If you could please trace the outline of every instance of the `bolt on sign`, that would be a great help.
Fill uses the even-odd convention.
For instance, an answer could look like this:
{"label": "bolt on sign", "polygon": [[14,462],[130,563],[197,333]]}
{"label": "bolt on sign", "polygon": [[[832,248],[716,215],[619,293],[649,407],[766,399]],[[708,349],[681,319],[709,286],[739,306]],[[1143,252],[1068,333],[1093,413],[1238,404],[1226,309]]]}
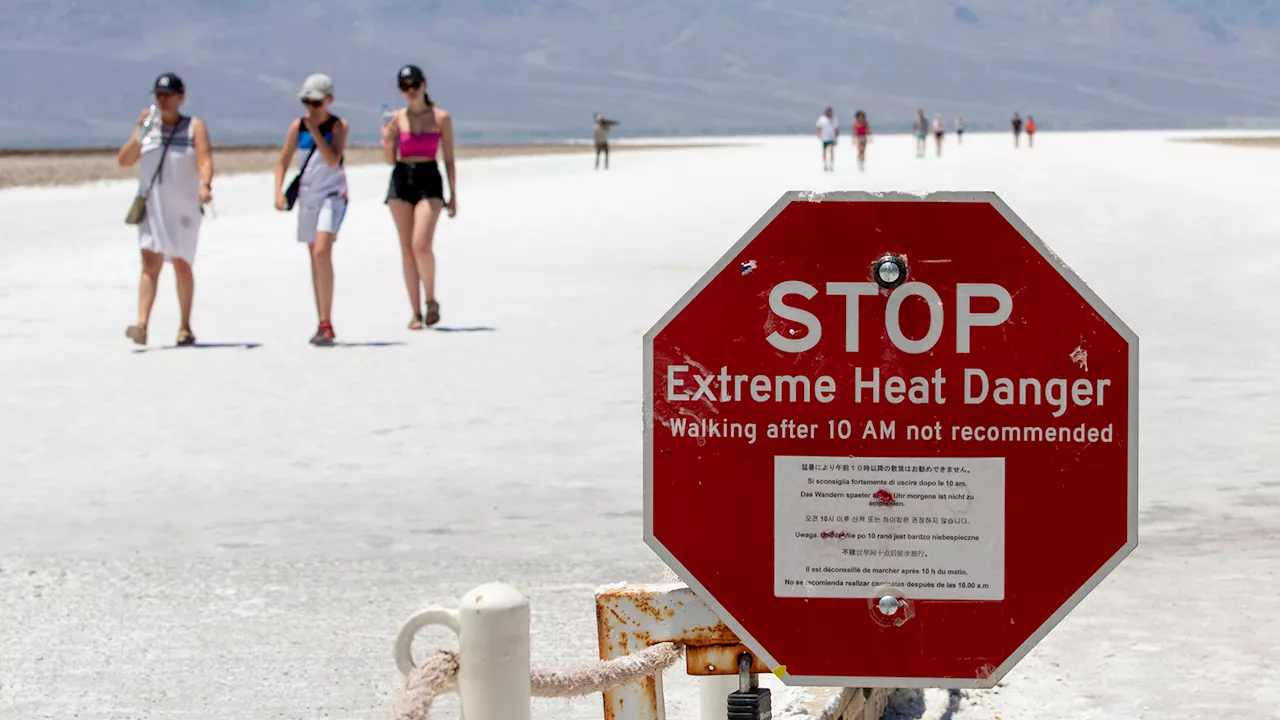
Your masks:
{"label": "bolt on sign", "polygon": [[787,684],[886,687],[991,687],[1137,546],[1137,336],[994,193],[793,193],[785,194],[645,336],[645,540]]}

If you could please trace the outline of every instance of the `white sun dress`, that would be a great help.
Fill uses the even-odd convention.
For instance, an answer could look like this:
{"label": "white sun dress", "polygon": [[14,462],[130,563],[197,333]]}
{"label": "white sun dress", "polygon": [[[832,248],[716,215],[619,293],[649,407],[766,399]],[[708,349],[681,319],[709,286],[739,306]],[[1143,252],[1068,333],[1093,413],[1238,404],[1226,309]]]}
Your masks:
{"label": "white sun dress", "polygon": [[[139,165],[139,194],[146,193],[158,166],[161,170],[147,197],[145,217],[138,227],[140,249],[163,254],[168,262],[178,257],[190,264],[194,263],[202,217],[199,195],[201,184],[190,117],[184,116],[172,129],[157,120],[141,138],[141,157]],[[168,150],[162,149],[168,141]],[[164,162],[160,167],[163,150]]]}

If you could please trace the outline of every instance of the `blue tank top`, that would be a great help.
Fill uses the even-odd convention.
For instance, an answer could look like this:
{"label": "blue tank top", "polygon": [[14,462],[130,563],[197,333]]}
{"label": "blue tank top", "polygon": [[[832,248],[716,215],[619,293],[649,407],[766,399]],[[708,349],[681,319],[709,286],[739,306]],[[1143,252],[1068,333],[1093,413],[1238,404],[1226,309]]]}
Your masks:
{"label": "blue tank top", "polygon": [[[301,201],[335,195],[346,196],[347,188],[344,166],[344,158],[340,158],[338,165],[330,168],[319,151],[311,152],[315,147],[315,142],[311,134],[305,127],[305,123],[301,123],[298,132],[297,145],[301,161],[306,164],[301,168],[302,176],[299,189],[299,197]],[[320,127],[321,134],[331,146],[334,141],[334,128],[340,119],[337,115],[331,115]]]}

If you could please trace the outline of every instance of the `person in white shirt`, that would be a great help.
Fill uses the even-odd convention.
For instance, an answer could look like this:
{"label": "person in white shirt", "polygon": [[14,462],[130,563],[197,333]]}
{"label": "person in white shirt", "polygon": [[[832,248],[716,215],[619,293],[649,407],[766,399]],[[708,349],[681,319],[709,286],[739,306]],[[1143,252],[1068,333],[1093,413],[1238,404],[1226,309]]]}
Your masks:
{"label": "person in white shirt", "polygon": [[815,133],[822,143],[824,171],[834,171],[834,149],[839,132],[839,122],[834,113],[832,107],[827,106],[816,122]]}

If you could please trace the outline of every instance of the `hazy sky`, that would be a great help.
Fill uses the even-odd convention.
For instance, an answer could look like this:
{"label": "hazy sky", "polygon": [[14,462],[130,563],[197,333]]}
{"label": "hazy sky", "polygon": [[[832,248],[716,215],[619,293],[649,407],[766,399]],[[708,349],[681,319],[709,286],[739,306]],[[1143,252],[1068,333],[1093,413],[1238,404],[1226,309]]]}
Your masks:
{"label": "hazy sky", "polygon": [[156,74],[172,69],[188,79],[188,112],[205,117],[221,141],[275,141],[298,110],[296,89],[308,72],[325,71],[336,79],[337,112],[351,118],[358,138],[374,136],[380,102],[401,103],[393,73],[405,61],[425,67],[434,99],[454,113],[463,140],[587,136],[593,111],[621,118],[620,134],[772,131],[809,128],[823,105],[833,104],[844,119],[864,108],[877,128],[907,125],[916,109],[966,115],[972,127],[1003,126],[1014,109],[1036,116],[1044,129],[1274,122],[1280,111],[1280,0],[963,0],[704,2],[593,0],[313,0],[309,2],[154,0],[9,0],[0,4],[0,89],[7,101],[0,113],[0,144],[112,144],[128,133]]}

